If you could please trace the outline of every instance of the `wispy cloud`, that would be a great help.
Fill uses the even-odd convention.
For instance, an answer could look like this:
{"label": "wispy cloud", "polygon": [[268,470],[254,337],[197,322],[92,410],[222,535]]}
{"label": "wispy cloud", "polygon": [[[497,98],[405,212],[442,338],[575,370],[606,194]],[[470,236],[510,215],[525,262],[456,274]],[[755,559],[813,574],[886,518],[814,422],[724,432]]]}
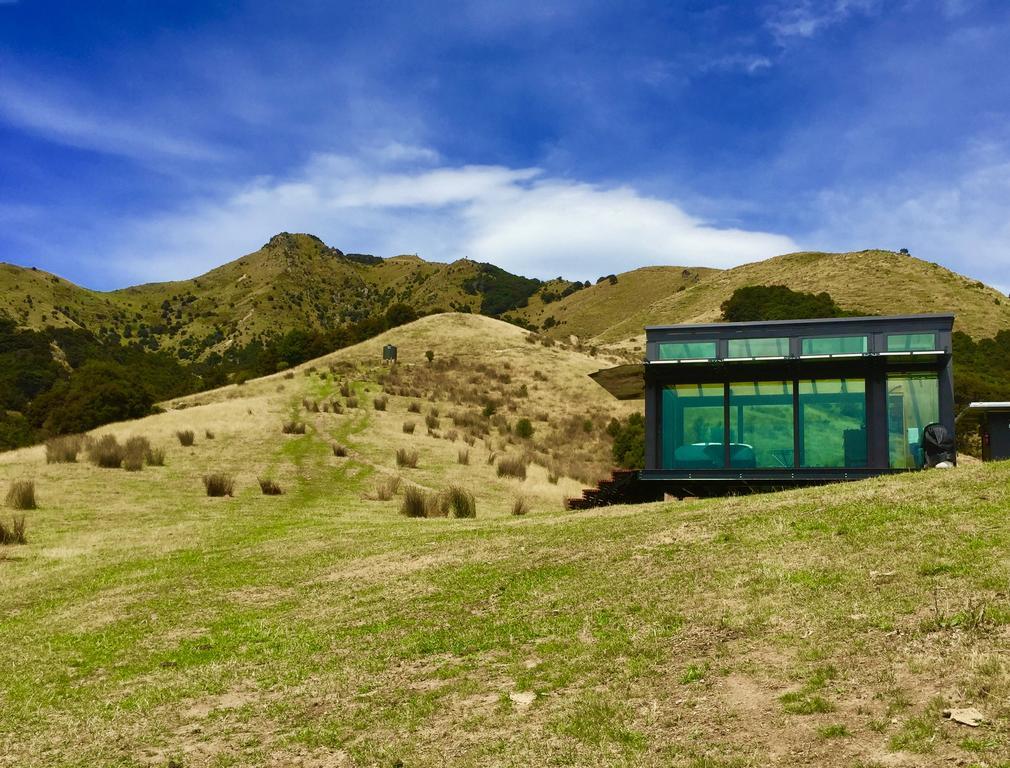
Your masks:
{"label": "wispy cloud", "polygon": [[71,91],[81,92],[79,88],[69,89],[54,83],[40,83],[37,79],[0,77],[0,121],[59,144],[140,160],[155,158],[209,159],[218,156],[219,152],[202,141],[178,136],[149,121],[135,116],[126,120],[110,105],[89,97],[69,95]]}
{"label": "wispy cloud", "polygon": [[781,0],[766,7],[766,25],[771,31],[778,42],[784,43],[793,38],[811,38],[826,28],[845,21],[856,13],[873,13],[879,9],[881,0]]}
{"label": "wispy cloud", "polygon": [[[256,248],[277,231],[308,231],[343,249],[390,255],[407,252],[445,261],[468,257],[544,278],[560,274],[582,279],[647,264],[697,264],[729,266],[797,249],[790,237],[721,226],[692,216],[674,201],[645,196],[629,185],[609,186],[551,177],[539,169],[496,166],[442,166],[424,169],[374,166],[342,156],[319,155],[290,179],[261,178],[217,201],[205,201],[185,211],[135,222],[111,249],[116,256],[115,271],[125,279],[158,280],[191,276]],[[139,248],[148,256],[141,263],[134,257]]]}

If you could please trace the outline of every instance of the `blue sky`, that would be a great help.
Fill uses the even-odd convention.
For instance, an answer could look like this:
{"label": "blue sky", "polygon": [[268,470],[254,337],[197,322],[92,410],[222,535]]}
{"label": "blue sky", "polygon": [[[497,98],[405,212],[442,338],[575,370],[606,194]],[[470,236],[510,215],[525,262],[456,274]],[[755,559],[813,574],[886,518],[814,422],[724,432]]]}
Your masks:
{"label": "blue sky", "polygon": [[533,276],[587,279],[647,264],[729,266],[794,250],[909,249],[914,254],[1010,290],[1010,3],[979,0],[773,0],[754,2],[331,2],[192,2],[0,0],[0,260],[48,269],[94,289],[193,276],[259,247],[277,231],[309,231],[342,250],[391,255],[410,252],[441,262],[469,256]]}

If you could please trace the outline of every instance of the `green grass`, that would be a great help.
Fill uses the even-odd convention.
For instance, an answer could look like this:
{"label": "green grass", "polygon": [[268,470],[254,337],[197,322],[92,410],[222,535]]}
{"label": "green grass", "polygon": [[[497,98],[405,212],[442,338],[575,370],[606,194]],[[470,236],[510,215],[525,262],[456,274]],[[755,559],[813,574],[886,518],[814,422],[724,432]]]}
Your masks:
{"label": "green grass", "polygon": [[[408,398],[390,397],[389,413],[362,408],[342,415],[311,414],[306,435],[282,436],[278,427],[305,394],[329,396],[333,382],[298,376],[285,392],[257,402],[251,416],[243,399],[227,397],[120,428],[118,435],[144,434],[166,449],[166,465],[114,476],[86,463],[46,465],[41,448],[0,459],[0,488],[30,472],[39,487],[41,507],[29,513],[29,544],[10,549],[0,563],[0,756],[19,766],[189,766],[268,766],[339,760],[349,765],[532,765],[759,766],[781,755],[802,754],[807,765],[850,766],[890,750],[994,764],[1006,754],[1010,691],[1001,621],[925,623],[939,599],[951,617],[984,600],[985,616],[1008,616],[1010,466],[997,464],[780,494],[568,513],[539,467],[524,485],[531,513],[511,516],[514,484],[481,459],[461,467],[452,442],[413,435],[422,459],[409,479],[434,492],[459,482],[476,496],[478,518],[409,519],[398,515],[400,499],[369,499],[376,478],[396,473],[394,455]],[[971,735],[941,720],[936,695],[957,690],[991,721]],[[235,498],[207,499],[198,480],[210,467],[236,476]],[[218,436],[183,450],[173,436],[182,420]],[[269,475],[283,485],[284,496],[263,497],[255,478]],[[252,382],[242,398],[261,398],[275,386]],[[350,446],[349,458],[332,457],[333,440]],[[531,705],[515,704],[518,693],[536,693]],[[357,384],[359,396],[375,394],[375,385]],[[896,572],[887,582],[870,577],[881,570]]]}

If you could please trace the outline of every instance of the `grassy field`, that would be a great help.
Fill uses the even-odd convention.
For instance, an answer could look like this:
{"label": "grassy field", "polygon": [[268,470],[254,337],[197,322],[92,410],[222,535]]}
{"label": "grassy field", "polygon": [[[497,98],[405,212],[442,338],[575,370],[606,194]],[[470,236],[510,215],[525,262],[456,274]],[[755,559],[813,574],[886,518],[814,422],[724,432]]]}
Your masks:
{"label": "grassy field", "polygon": [[[520,331],[484,318],[448,316],[423,321],[298,371],[191,397],[161,415],[100,430],[99,434],[144,435],[166,451],[165,465],[134,472],[77,464],[46,464],[42,447],[0,455],[0,497],[14,479],[34,479],[40,508],[26,512],[28,544],[0,548],[0,766],[413,766],[435,765],[860,766],[1010,766],[1009,465],[993,464],[772,495],[567,512],[560,501],[582,486],[569,476],[551,484],[546,467],[530,463],[526,481],[500,477],[486,457],[539,452],[498,431],[472,444],[447,438],[452,400],[390,395],[383,411],[372,405],[380,388],[369,365],[385,339],[399,343],[405,387],[427,382],[423,350],[460,349],[513,366],[511,383],[538,382],[553,425],[571,408],[603,410],[606,394],[579,382],[596,361],[572,351],[527,344]],[[476,494],[477,518],[407,518],[399,514],[404,486],[441,490],[455,482]],[[236,479],[235,497],[207,498],[200,480],[208,472],[226,472]],[[988,719],[979,729],[950,723],[940,712],[950,706],[976,706]],[[306,410],[303,400],[347,403],[342,384],[359,404],[338,414]],[[400,494],[377,501],[377,488],[389,477],[401,477]],[[396,467],[395,450],[417,449],[417,468]],[[286,493],[264,497],[256,483],[263,476],[277,481]],[[290,419],[306,423],[306,434],[282,434],[281,425]],[[196,445],[183,448],[174,433],[193,428]],[[517,494],[529,500],[529,514],[510,514]],[[440,422],[429,436],[424,425],[434,406]],[[533,369],[558,378],[548,383],[529,375]]]}

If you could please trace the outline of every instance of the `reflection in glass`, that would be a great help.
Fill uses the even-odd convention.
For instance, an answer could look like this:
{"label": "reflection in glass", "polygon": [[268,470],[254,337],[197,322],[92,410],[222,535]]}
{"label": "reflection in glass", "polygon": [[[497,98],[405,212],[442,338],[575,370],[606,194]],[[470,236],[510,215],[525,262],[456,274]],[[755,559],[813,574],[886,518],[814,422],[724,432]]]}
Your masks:
{"label": "reflection in glass", "polygon": [[752,339],[732,339],[728,341],[728,358],[773,357],[784,357],[789,355],[789,338],[754,338]]}
{"label": "reflection in glass", "polygon": [[701,341],[699,342],[663,342],[658,345],[659,360],[716,359],[716,341]]}
{"label": "reflection in glass", "polygon": [[678,384],[664,387],[662,399],[662,455],[664,468],[704,469],[724,467],[724,384]]}
{"label": "reflection in glass", "polygon": [[838,337],[804,338],[801,342],[801,355],[830,355],[867,353],[867,336],[844,336]]}
{"label": "reflection in glass", "polygon": [[889,374],[887,378],[887,399],[890,467],[895,468],[921,468],[923,464],[921,438],[924,427],[939,420],[939,393],[938,376],[934,373],[915,374]]}
{"label": "reflection in glass", "polygon": [[781,468],[794,466],[793,385],[791,381],[730,383],[729,390],[731,451],[730,456],[730,466],[744,468]]}
{"label": "reflection in glass", "polygon": [[935,333],[926,333],[924,334],[889,334],[887,337],[887,351],[932,351],[936,349]]}
{"label": "reflection in glass", "polygon": [[800,467],[867,467],[867,421],[865,379],[834,379],[800,380],[799,388]]}

